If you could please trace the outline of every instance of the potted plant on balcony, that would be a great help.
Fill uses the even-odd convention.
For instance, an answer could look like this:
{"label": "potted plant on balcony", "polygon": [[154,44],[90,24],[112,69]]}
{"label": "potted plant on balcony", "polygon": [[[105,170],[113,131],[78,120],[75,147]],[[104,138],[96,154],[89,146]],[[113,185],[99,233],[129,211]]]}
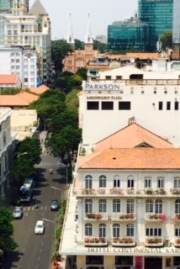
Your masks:
{"label": "potted plant on balcony", "polygon": [[87,236],[84,240],[85,243],[90,243],[90,238],[87,238]]}
{"label": "potted plant on balcony", "polygon": [[172,194],[176,195],[180,194],[180,189],[176,188],[170,190]]}
{"label": "potted plant on balcony", "polygon": [[134,194],[135,192],[134,188],[128,188],[127,190],[127,194]]}
{"label": "potted plant on balcony", "polygon": [[167,215],[164,213],[159,215],[159,219],[164,222],[168,221],[167,220]]}
{"label": "potted plant on balcony", "polygon": [[99,239],[101,243],[106,243],[106,238],[102,237],[99,238]]}
{"label": "potted plant on balcony", "polygon": [[159,188],[161,189],[156,190],[156,194],[161,195],[166,195],[167,193],[163,188]]}
{"label": "potted plant on balcony", "polygon": [[111,194],[116,194],[123,195],[123,189],[119,188],[114,188],[110,189],[110,191]]}
{"label": "potted plant on balcony", "polygon": [[162,239],[158,238],[149,238],[148,240],[147,238],[147,243],[150,244],[157,244],[162,243]]}
{"label": "potted plant on balcony", "polygon": [[95,219],[95,214],[93,213],[89,213],[85,215],[87,216],[86,217],[91,219]]}
{"label": "potted plant on balcony", "polygon": [[98,220],[102,219],[102,215],[98,213],[99,214],[95,214],[95,219]]}
{"label": "potted plant on balcony", "polygon": [[105,189],[104,188],[100,188],[99,190],[98,188],[98,193],[101,194],[105,194]]}
{"label": "potted plant on balcony", "polygon": [[146,189],[144,190],[145,194],[150,195],[154,194],[154,191],[151,189]]}
{"label": "potted plant on balcony", "polygon": [[180,247],[180,239],[176,239],[176,243],[175,241],[176,245],[179,245]]}

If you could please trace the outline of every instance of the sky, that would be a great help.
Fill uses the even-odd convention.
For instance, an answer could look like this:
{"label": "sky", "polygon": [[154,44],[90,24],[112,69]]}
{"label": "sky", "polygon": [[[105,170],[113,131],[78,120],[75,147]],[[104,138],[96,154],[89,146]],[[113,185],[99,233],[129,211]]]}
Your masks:
{"label": "sky", "polygon": [[[88,2],[88,0],[41,0],[42,5],[43,5],[50,17],[52,25],[52,40],[66,38],[68,33],[69,25],[69,14],[71,14],[71,18],[73,27],[74,38],[84,41],[84,37],[86,34],[87,30],[88,14],[90,14],[90,20],[91,30],[93,38],[94,38],[98,35],[102,34],[107,36],[107,26],[111,24],[115,21],[119,21],[134,16],[135,12],[137,12],[138,6],[138,0],[92,0]],[[30,0],[30,8],[35,0]]]}

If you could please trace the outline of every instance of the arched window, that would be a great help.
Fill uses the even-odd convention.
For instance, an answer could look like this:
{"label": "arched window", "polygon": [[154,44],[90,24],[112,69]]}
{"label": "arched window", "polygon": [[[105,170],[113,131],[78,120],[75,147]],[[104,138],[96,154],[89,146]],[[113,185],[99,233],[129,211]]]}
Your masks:
{"label": "arched window", "polygon": [[85,225],[85,236],[92,236],[93,233],[92,224],[88,223],[86,224]]}
{"label": "arched window", "polygon": [[134,199],[127,199],[127,213],[134,213]]}
{"label": "arched window", "polygon": [[175,214],[180,214],[180,199],[177,199],[175,202]]}
{"label": "arched window", "polygon": [[105,199],[100,199],[99,202],[99,212],[104,213],[108,210],[106,210],[107,206],[107,203]]}
{"label": "arched window", "polygon": [[121,212],[121,200],[119,199],[113,199],[113,212]]}
{"label": "arched window", "polygon": [[149,199],[147,200],[146,201],[146,208],[145,209],[146,213],[153,213],[153,200]]}
{"label": "arched window", "polygon": [[120,188],[121,184],[120,179],[121,178],[117,175],[113,177],[113,187],[116,188]]}
{"label": "arched window", "polygon": [[87,175],[85,178],[85,188],[87,189],[91,189],[92,187],[92,176],[91,175]]}
{"label": "arched window", "polygon": [[134,180],[133,176],[128,176],[127,181],[127,188],[134,188]]}
{"label": "arched window", "polygon": [[128,237],[134,236],[134,226],[131,222],[130,224],[127,224],[126,229],[126,236],[130,236]]}
{"label": "arched window", "polygon": [[86,199],[85,202],[85,213],[92,213],[92,207],[93,203],[92,199]]}
{"label": "arched window", "polygon": [[157,199],[155,202],[155,212],[156,214],[160,214],[163,213],[163,201],[161,199]]}
{"label": "arched window", "polygon": [[120,225],[118,223],[114,223],[116,224],[113,224],[113,237],[120,237]]}
{"label": "arched window", "polygon": [[106,176],[105,175],[101,175],[99,178],[99,186],[100,188],[104,187],[105,189],[106,185]]}
{"label": "arched window", "polygon": [[99,227],[99,237],[106,237],[106,224],[100,224]]}

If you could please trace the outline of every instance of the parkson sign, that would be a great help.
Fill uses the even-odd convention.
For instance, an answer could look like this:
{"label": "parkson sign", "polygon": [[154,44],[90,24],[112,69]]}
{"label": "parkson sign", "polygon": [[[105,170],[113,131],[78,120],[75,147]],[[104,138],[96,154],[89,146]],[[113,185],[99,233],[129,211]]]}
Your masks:
{"label": "parkson sign", "polygon": [[106,90],[116,90],[116,91],[121,89],[120,84],[118,83],[95,83],[89,82],[91,83],[85,83],[84,88],[84,90],[88,91],[93,90],[101,91]]}

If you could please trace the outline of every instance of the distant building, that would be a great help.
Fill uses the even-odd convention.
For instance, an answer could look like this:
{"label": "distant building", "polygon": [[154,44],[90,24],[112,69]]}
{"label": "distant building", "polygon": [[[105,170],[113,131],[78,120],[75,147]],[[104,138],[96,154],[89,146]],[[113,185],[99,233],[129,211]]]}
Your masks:
{"label": "distant building", "polygon": [[108,26],[108,51],[112,52],[123,51],[121,52],[132,51],[137,51],[142,52],[146,51],[149,41],[149,27],[147,23],[142,22],[137,19],[133,18],[120,22],[115,22],[111,25]]}
{"label": "distant building", "polygon": [[[48,82],[51,78],[52,63],[51,62],[51,23],[48,14],[42,5],[40,0],[36,0],[30,10],[28,8],[28,1],[25,0],[17,1],[13,11],[10,7],[5,13],[5,9],[2,9],[3,2],[1,0],[0,9],[0,47],[9,45],[24,46],[29,46],[29,49],[34,49],[38,54],[40,66],[39,65],[40,75],[44,82]],[[15,7],[21,7],[25,7],[22,10]],[[12,1],[8,1],[3,3],[14,2]]]}
{"label": "distant building", "polygon": [[0,95],[2,90],[3,92],[3,89],[10,88],[21,88],[21,81],[18,75],[12,74],[14,75],[8,74],[9,75],[4,75],[0,74]]}
{"label": "distant building", "polygon": [[9,75],[14,74],[20,77],[21,83],[21,85],[17,87],[22,88],[20,87],[27,88],[36,87],[38,83],[39,73],[39,60],[37,52],[34,50],[27,50],[29,49],[22,47],[24,46],[7,46],[5,47],[0,48],[0,74],[5,74]]}
{"label": "distant building", "polygon": [[[64,58],[63,63],[64,64],[63,71],[68,71],[74,73],[76,73],[77,72],[79,68],[86,68],[87,63],[91,60],[94,59],[96,59],[98,55],[98,51],[93,49],[93,40],[91,32],[90,23],[88,18],[88,22],[87,33],[85,37],[85,46],[84,50],[75,50],[71,53],[70,53]],[[66,41],[73,46],[71,47],[74,48],[74,37],[72,28],[71,17],[70,18],[70,23],[69,32]]]}
{"label": "distant building", "polygon": [[159,39],[160,35],[162,35],[165,31],[170,30],[172,30],[173,22],[173,0],[139,0],[138,7],[138,18],[143,22],[147,23],[149,26],[149,46],[147,47],[147,51],[152,52],[156,51],[156,44]]}
{"label": "distant building", "polygon": [[180,1],[178,0],[174,0],[173,18],[173,58],[180,59]]}
{"label": "distant building", "polygon": [[107,44],[107,37],[104,35],[98,35],[95,37],[95,41],[96,40],[104,44]]}
{"label": "distant building", "polygon": [[6,190],[10,185],[11,181],[11,177],[12,165],[13,159],[12,161],[13,156],[12,151],[13,153],[13,143],[15,140],[15,135],[14,138],[11,134],[11,127],[10,123],[11,115],[12,112],[10,108],[0,108],[0,199],[4,199],[5,197]]}

